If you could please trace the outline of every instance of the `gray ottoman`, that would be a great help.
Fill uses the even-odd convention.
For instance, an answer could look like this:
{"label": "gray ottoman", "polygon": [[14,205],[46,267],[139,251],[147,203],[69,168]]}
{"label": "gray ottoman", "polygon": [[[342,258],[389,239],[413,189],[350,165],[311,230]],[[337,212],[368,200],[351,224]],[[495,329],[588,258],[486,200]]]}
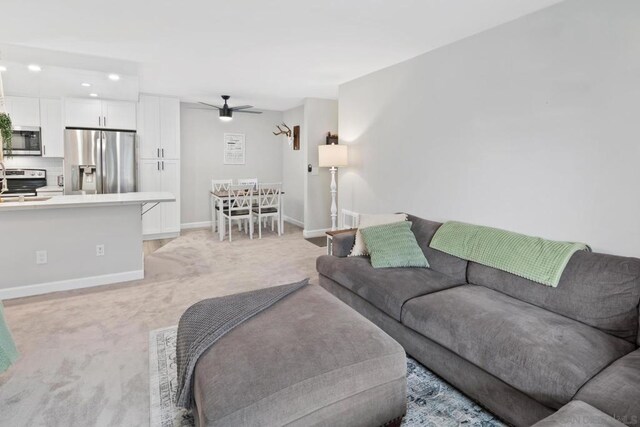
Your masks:
{"label": "gray ottoman", "polygon": [[581,401],[573,400],[561,408],[555,413],[537,423],[532,427],[620,427],[625,427],[624,424],[595,408]]}
{"label": "gray ottoman", "polygon": [[282,300],[269,309],[250,319],[223,337],[200,358],[195,368],[194,387],[196,425],[203,426],[384,426],[399,425],[406,408],[406,359],[404,349],[383,331],[323,289],[315,285],[309,285]]}

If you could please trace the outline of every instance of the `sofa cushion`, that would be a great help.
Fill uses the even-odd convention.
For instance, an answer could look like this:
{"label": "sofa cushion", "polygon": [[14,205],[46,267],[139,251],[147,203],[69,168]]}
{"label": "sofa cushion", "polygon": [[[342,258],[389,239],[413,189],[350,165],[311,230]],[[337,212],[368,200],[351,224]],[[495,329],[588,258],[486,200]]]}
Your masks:
{"label": "sofa cushion", "polygon": [[382,311],[399,321],[403,304],[412,298],[463,284],[463,282],[447,276],[431,269],[423,268],[408,268],[374,269],[367,257],[357,257],[339,258],[325,255],[318,258],[316,263],[318,272],[330,278],[368,301]]}
{"label": "sofa cushion", "polygon": [[469,283],[480,285],[496,290],[521,300],[590,325],[610,334],[636,343],[638,331],[638,306],[640,299],[640,259],[580,251],[574,254],[566,267],[559,284],[557,288],[551,288],[511,274],[475,263],[469,263],[468,276]]}
{"label": "sofa cushion", "polygon": [[412,222],[412,229],[417,241],[429,263],[431,268],[434,270],[454,278],[462,283],[467,281],[467,261],[440,251],[429,247],[430,242],[438,228],[442,225],[442,223],[426,220],[412,215],[408,215],[407,219]]}
{"label": "sofa cushion", "polygon": [[410,229],[412,223],[405,221],[369,227],[359,229],[370,255],[370,262],[374,268],[390,268],[409,267],[428,268],[429,264]]}
{"label": "sofa cushion", "polygon": [[484,287],[473,285],[465,285],[413,299],[403,306],[402,321],[406,326],[444,346],[472,363],[549,407],[558,408],[569,401],[583,384],[612,362],[633,350],[636,346],[626,341],[612,336],[591,327]]}
{"label": "sofa cushion", "polygon": [[296,292],[232,330],[201,356],[196,365],[194,379],[195,416],[200,426],[227,426],[382,425],[404,414],[406,407],[406,357],[403,348],[383,331],[319,286],[311,285]]}
{"label": "sofa cushion", "polygon": [[616,361],[584,385],[575,398],[582,400],[612,416],[628,425],[638,425],[640,421],[640,348]]}
{"label": "sofa cushion", "polygon": [[533,425],[532,427],[621,427],[625,426],[615,419],[582,401],[576,400],[570,402],[555,413]]}

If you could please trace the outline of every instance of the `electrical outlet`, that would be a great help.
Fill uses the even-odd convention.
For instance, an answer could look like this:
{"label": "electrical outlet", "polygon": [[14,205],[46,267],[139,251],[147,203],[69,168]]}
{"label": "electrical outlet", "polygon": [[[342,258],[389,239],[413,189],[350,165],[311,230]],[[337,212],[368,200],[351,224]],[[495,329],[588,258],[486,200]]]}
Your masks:
{"label": "electrical outlet", "polygon": [[102,244],[98,245],[96,245],[96,256],[104,256],[105,254],[105,246]]}
{"label": "electrical outlet", "polygon": [[36,251],[36,264],[47,264],[48,260],[47,259],[47,251],[45,250],[40,250]]}

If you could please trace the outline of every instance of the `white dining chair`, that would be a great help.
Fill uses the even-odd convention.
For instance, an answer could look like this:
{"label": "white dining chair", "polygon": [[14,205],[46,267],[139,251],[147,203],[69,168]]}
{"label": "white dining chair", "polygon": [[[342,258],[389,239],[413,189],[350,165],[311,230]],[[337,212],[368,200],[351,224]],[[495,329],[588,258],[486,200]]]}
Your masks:
{"label": "white dining chair", "polygon": [[231,243],[232,239],[232,221],[237,220],[248,220],[249,234],[251,239],[253,239],[253,214],[252,210],[253,206],[253,199],[254,187],[251,185],[231,185],[228,191],[227,204],[223,209],[223,217],[228,220],[229,240]]}
{"label": "white dining chair", "polygon": [[265,183],[258,185],[257,198],[253,208],[253,212],[256,216],[259,232],[259,237],[261,240],[261,235],[263,224],[263,219],[271,218],[271,228],[274,232],[274,223],[277,219],[278,227],[278,235],[282,235],[281,218],[281,201],[282,183]]}
{"label": "white dining chair", "polygon": [[[227,179],[217,180],[211,179],[211,191],[214,192],[223,191],[227,191],[232,184],[232,179]],[[217,206],[216,199],[211,194],[210,198],[211,206],[211,214],[212,232],[215,233],[217,229],[218,225],[217,221],[218,219],[219,207]],[[227,202],[224,200],[223,204]]]}
{"label": "white dining chair", "polygon": [[237,179],[237,184],[240,185],[253,185],[254,189],[256,189],[258,184],[258,179],[256,178],[245,178],[241,179]]}

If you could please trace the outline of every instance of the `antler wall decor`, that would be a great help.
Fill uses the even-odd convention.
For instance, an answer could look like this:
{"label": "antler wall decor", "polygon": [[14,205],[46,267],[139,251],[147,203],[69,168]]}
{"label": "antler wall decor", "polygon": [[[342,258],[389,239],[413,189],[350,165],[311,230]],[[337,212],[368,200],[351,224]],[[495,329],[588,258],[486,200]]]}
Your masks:
{"label": "antler wall decor", "polygon": [[273,134],[277,136],[280,135],[285,135],[288,137],[286,138],[291,138],[292,132],[290,128],[283,122],[282,125],[285,129],[282,129],[279,124],[278,126],[277,124],[278,132],[273,132]]}

